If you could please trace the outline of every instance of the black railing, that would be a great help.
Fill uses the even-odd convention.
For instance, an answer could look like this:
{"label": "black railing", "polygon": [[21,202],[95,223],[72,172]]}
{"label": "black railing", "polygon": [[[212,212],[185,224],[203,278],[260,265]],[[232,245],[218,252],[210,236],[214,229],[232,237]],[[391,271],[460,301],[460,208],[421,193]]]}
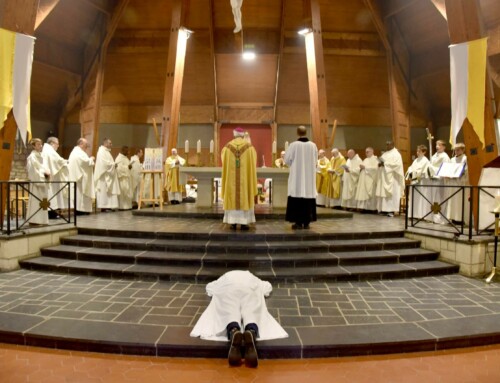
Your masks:
{"label": "black railing", "polygon": [[[0,224],[0,233],[8,235],[26,229],[29,224],[30,219],[42,210],[56,213],[59,219],[57,223],[51,221],[50,226],[54,226],[60,224],[67,224],[72,223],[77,224],[76,205],[76,189],[75,182],[59,182],[61,181],[45,182],[15,181],[0,181],[0,201],[5,201],[5,209],[1,215]],[[34,184],[41,184],[46,185],[47,189],[51,185],[58,185],[57,190],[48,198],[42,198],[31,192],[30,186]],[[62,214],[51,207],[51,201],[55,200],[60,194],[64,194],[65,203],[67,207],[67,215]],[[38,209],[30,214],[27,208],[30,198],[32,202],[39,203]]]}
{"label": "black railing", "polygon": [[[481,206],[489,206],[488,213],[490,214],[495,204],[495,195],[500,192],[500,186],[470,186],[448,185],[416,184],[406,186],[407,206],[405,214],[405,228],[418,228],[445,233],[451,233],[456,237],[465,236],[470,240],[475,236],[490,234],[494,228],[494,215],[484,217],[484,210]],[[456,220],[450,218],[450,208],[449,204],[453,198],[460,198],[459,215],[460,219]],[[424,207],[416,217],[414,209],[417,198]],[[431,198],[437,189],[441,192],[440,198]],[[442,224],[432,224],[437,214]],[[478,213],[474,216],[474,207]],[[492,223],[488,223],[490,217]]]}

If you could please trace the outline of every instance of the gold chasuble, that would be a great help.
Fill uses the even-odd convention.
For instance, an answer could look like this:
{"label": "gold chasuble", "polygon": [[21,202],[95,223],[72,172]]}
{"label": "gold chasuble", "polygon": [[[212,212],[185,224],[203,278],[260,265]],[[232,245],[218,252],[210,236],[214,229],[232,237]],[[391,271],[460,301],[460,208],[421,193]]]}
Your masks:
{"label": "gold chasuble", "polygon": [[253,209],[254,205],[254,198],[257,194],[256,152],[253,146],[241,137],[236,137],[225,146],[222,151],[222,181],[221,196],[223,199],[223,206],[224,210],[242,210],[244,211]]}
{"label": "gold chasuble", "polygon": [[[179,167],[185,165],[185,160],[179,156],[170,155],[165,162],[165,175],[166,173],[165,183],[164,187],[166,191],[171,192],[183,192],[183,185],[181,185],[180,180],[179,171]],[[177,160],[179,162],[177,165]]]}
{"label": "gold chasuble", "polygon": [[339,199],[341,195],[341,184],[342,176],[344,172],[344,168],[341,167],[347,163],[345,159],[340,153],[337,158],[333,157],[331,159],[331,165],[330,169],[334,171],[331,174],[327,196],[331,199]]}
{"label": "gold chasuble", "polygon": [[330,169],[330,160],[325,157],[317,160],[316,186],[317,192],[326,196],[328,191],[329,185],[329,176],[328,169]]}

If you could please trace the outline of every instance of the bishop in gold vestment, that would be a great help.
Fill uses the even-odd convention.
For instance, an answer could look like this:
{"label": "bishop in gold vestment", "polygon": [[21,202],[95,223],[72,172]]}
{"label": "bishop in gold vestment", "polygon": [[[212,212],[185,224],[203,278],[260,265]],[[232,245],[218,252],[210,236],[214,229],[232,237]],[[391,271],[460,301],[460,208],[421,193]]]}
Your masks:
{"label": "bishop in gold vestment", "polygon": [[227,144],[222,151],[222,182],[221,195],[223,199],[224,217],[223,222],[231,225],[231,229],[236,229],[236,225],[240,224],[242,230],[248,230],[248,225],[255,222],[254,205],[254,199],[257,193],[256,152],[254,148],[248,141],[244,139],[244,132],[242,128],[237,128],[233,131],[234,139]]}
{"label": "bishop in gold vestment", "polygon": [[179,170],[180,166],[184,166],[186,161],[178,155],[177,151],[174,147],[171,152],[171,156],[167,157],[165,164],[165,171],[166,175],[165,182],[165,189],[168,194],[168,198],[171,204],[180,204],[182,201],[182,185],[180,181],[180,177]]}
{"label": "bishop in gold vestment", "polygon": [[332,207],[341,206],[341,183],[342,177],[344,173],[344,169],[342,166],[346,164],[346,160],[344,156],[339,152],[337,148],[333,148],[332,151],[332,157],[330,161],[330,169],[327,169],[331,176],[327,195],[328,199],[328,206]]}

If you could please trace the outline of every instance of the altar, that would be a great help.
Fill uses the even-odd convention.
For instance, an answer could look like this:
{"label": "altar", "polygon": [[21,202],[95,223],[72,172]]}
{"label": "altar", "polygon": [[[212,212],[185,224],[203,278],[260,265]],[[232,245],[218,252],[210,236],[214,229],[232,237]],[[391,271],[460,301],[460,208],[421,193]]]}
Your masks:
{"label": "altar", "polygon": [[[214,178],[221,178],[222,167],[180,167],[180,174],[186,176],[191,176],[197,179],[197,183],[198,187],[196,205],[199,207],[210,207],[213,205],[214,195],[213,190]],[[285,208],[287,203],[288,180],[289,170],[288,168],[281,169],[277,168],[257,168],[257,178],[268,178],[272,179],[272,206],[278,208]]]}

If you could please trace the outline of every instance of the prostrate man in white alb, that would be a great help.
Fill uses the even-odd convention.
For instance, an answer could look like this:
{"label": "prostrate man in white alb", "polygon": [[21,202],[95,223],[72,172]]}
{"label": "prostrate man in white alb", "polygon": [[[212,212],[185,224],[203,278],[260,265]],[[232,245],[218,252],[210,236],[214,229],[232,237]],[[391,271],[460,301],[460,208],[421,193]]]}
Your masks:
{"label": "prostrate man in white alb", "polygon": [[131,179],[132,199],[133,205],[136,206],[139,200],[140,186],[143,167],[142,166],[141,160],[143,156],[143,149],[138,149],[135,155],[132,156],[130,160],[131,170]]}
{"label": "prostrate man in white alb", "polygon": [[129,150],[128,146],[123,146],[120,153],[116,156],[115,162],[118,166],[116,168],[120,191],[120,195],[118,197],[119,210],[130,210],[132,207],[132,187],[131,170],[132,166],[128,158],[128,154]]}
{"label": "prostrate man in white alb", "polygon": [[393,217],[395,212],[399,211],[401,197],[404,195],[405,186],[402,157],[398,150],[394,146],[394,144],[391,140],[386,142],[387,151],[383,153],[381,157],[379,157],[379,167],[377,177],[376,193],[377,201],[377,209],[379,213],[383,213],[390,217]]}
{"label": "prostrate man in white alb", "polygon": [[376,210],[376,203],[375,192],[378,164],[378,158],[374,155],[374,151],[372,147],[367,147],[365,150],[366,157],[360,166],[360,173],[355,199],[357,204],[357,208],[363,211],[372,212]]}
{"label": "prostrate man in white alb", "polygon": [[347,153],[348,158],[344,167],[345,171],[343,177],[342,198],[341,207],[348,209],[354,209],[358,206],[355,198],[361,167],[362,161],[358,154],[352,149],[349,149]]}
{"label": "prostrate man in white alb", "polygon": [[118,208],[118,196],[120,192],[116,169],[117,164],[115,162],[111,154],[112,142],[109,138],[105,138],[97,153],[94,177],[96,188],[96,201],[97,207],[104,211]]}
{"label": "prostrate man in white alb", "polygon": [[77,202],[75,208],[77,214],[88,214],[92,212],[92,201],[95,197],[95,188],[93,175],[94,161],[95,160],[93,156],[90,157],[86,152],[88,148],[88,141],[84,138],[80,138],[71,153],[68,160],[69,164],[69,176],[70,180],[76,182]]}
{"label": "prostrate man in white alb", "polygon": [[51,174],[51,183],[48,184],[48,198],[50,202],[49,218],[54,219],[58,217],[57,211],[68,208],[68,189],[64,183],[55,183],[58,182],[67,182],[69,176],[68,165],[68,161],[60,156],[57,152],[59,145],[59,141],[57,137],[49,137],[43,146],[42,151],[42,156],[44,160],[44,164]]}

